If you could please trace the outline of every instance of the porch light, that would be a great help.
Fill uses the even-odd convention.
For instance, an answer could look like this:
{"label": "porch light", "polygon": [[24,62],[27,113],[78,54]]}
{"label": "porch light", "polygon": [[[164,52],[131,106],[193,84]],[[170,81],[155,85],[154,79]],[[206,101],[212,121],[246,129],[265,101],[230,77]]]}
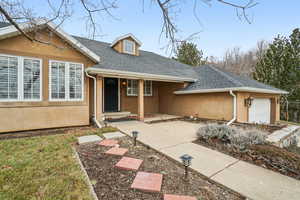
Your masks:
{"label": "porch light", "polygon": [[244,102],[246,107],[251,107],[253,99],[253,97],[249,97],[245,99]]}
{"label": "porch light", "polygon": [[136,142],[139,132],[137,131],[132,131],[132,135],[134,140],[134,146],[136,146]]}
{"label": "porch light", "polygon": [[188,168],[191,164],[191,159],[192,161],[193,157],[187,154],[185,154],[181,156],[180,159],[181,159],[183,164],[185,168],[185,179],[189,178],[188,177]]}
{"label": "porch light", "polygon": [[127,84],[125,80],[122,81],[122,86],[126,86],[126,84]]}

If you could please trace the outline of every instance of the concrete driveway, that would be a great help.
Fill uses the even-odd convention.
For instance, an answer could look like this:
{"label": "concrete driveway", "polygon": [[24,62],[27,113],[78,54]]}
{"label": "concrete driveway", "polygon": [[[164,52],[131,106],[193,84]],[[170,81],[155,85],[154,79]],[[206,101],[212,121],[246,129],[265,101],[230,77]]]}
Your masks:
{"label": "concrete driveway", "polygon": [[130,135],[132,131],[139,131],[138,140],[173,158],[174,159],[180,161],[179,157],[186,153],[190,154],[193,158],[191,167],[199,172],[215,181],[220,183],[233,190],[234,190],[251,199],[266,200],[280,200],[284,199],[293,200],[300,200],[300,181],[248,163],[243,161],[238,160],[232,157],[199,145],[192,143],[196,137],[196,130],[205,124],[198,124],[181,121],[175,121],[151,124],[146,124],[142,122],[134,121],[129,122],[123,122],[113,123],[112,125],[117,127],[122,131]]}

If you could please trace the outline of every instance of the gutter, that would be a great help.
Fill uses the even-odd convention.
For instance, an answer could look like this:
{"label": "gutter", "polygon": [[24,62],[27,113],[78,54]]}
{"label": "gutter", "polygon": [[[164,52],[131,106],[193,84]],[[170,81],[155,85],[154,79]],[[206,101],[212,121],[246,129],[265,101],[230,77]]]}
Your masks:
{"label": "gutter", "polygon": [[233,117],[226,125],[228,126],[232,124],[236,119],[237,115],[237,108],[236,110],[237,104],[237,99],[235,94],[234,94],[232,90],[229,91],[231,92],[229,92],[232,97],[233,95]]}
{"label": "gutter", "polygon": [[195,90],[185,91],[175,91],[174,94],[189,94],[206,93],[223,92],[230,92],[231,90],[233,91],[250,92],[264,93],[273,94],[288,94],[288,92],[286,91],[278,91],[269,89],[265,89],[249,87],[232,87],[230,88],[224,88],[206,89]]}
{"label": "gutter", "polygon": [[110,77],[123,78],[139,79],[152,80],[164,81],[173,82],[194,82],[197,80],[196,79],[184,77],[180,77],[165,75],[161,75],[145,73],[136,72],[132,72],[119,70],[106,69],[90,67],[86,69],[86,72],[98,74],[96,73],[100,73],[105,76],[105,75]]}
{"label": "gutter", "polygon": [[94,113],[93,120],[97,126],[98,128],[102,128],[102,127],[98,120],[97,119],[97,113],[96,115],[97,108],[97,104],[96,106],[97,102],[97,94],[96,81],[97,81],[95,77],[88,74],[88,72],[85,72],[87,77],[92,78],[94,82]]}

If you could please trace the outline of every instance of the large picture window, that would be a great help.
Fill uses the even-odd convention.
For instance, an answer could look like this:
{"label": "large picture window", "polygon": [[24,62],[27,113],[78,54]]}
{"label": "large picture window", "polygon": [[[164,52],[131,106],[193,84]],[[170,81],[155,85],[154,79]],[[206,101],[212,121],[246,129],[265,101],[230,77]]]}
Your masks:
{"label": "large picture window", "polygon": [[55,61],[50,61],[50,78],[49,76],[50,84],[50,100],[57,101],[78,101],[83,100],[83,90],[84,86],[83,77],[83,65],[78,63],[74,63]]}
{"label": "large picture window", "polygon": [[4,55],[0,55],[0,101],[37,101],[41,100],[41,68],[42,64],[40,59],[30,58],[25,57]]}
{"label": "large picture window", "polygon": [[[127,96],[138,96],[138,80],[127,80]],[[145,81],[144,82],[144,96],[152,96],[152,81],[147,80]]]}

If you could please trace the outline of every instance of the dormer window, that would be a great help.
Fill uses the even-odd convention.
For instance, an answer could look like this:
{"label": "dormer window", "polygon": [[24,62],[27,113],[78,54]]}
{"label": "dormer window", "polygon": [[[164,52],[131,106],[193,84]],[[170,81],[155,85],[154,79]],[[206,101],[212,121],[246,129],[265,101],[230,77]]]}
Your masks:
{"label": "dormer window", "polygon": [[129,40],[123,40],[123,49],[124,53],[133,54],[134,56],[135,52],[135,43],[133,41]]}

